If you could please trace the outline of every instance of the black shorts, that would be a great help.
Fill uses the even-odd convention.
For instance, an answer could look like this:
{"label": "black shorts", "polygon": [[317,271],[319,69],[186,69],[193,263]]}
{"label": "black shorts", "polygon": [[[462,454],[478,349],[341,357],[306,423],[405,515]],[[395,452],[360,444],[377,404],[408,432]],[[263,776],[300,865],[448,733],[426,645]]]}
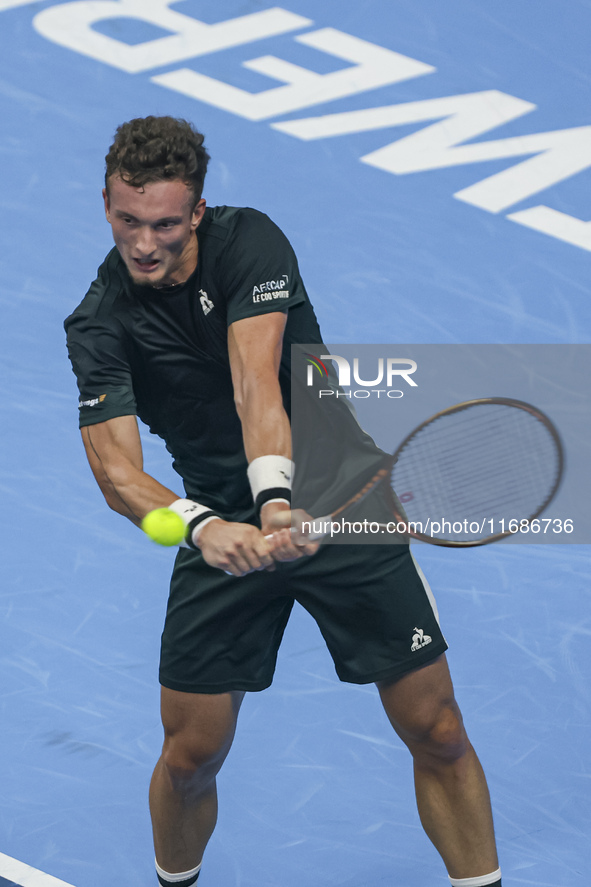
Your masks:
{"label": "black shorts", "polygon": [[199,552],[180,549],[175,563],[161,648],[160,681],[164,687],[183,692],[220,693],[232,690],[259,691],[271,685],[279,646],[295,599],[317,620],[341,680],[360,684],[393,678],[431,661],[448,648],[439,627],[436,606],[429,588],[407,545],[323,545],[315,556],[277,565],[275,572],[257,572],[236,578],[206,564]]}

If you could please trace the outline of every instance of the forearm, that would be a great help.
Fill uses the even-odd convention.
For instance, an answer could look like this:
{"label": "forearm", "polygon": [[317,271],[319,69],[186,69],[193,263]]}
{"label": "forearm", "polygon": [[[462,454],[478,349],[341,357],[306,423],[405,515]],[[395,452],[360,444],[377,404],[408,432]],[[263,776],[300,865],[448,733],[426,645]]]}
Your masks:
{"label": "forearm", "polygon": [[260,456],[272,454],[291,458],[291,432],[289,420],[284,408],[278,383],[273,382],[270,386],[256,385],[246,386],[236,404],[241,421],[245,451],[249,463]]}
{"label": "forearm", "polygon": [[291,429],[289,419],[284,407],[279,377],[283,338],[287,317],[286,313],[272,313],[239,320],[230,327],[228,341],[236,408],[241,421],[244,447],[249,465],[248,475],[254,503],[260,514],[262,533],[273,537],[273,556],[275,560],[292,560],[315,552],[319,546],[294,546],[290,530],[291,458]]}
{"label": "forearm", "polygon": [[146,514],[153,509],[170,505],[178,496],[144,471],[141,448],[135,417],[124,417],[117,420],[93,426],[87,426],[82,429],[82,438],[92,472],[110,508],[138,525]]}
{"label": "forearm", "polygon": [[262,455],[281,455],[291,459],[291,434],[289,420],[284,408],[279,378],[283,336],[287,316],[283,311],[266,315],[246,318],[229,326],[228,345],[236,407],[242,424],[243,442],[249,464]]}
{"label": "forearm", "polygon": [[99,485],[107,503],[111,509],[124,516],[139,526],[143,517],[150,511],[156,508],[166,507],[179,498],[177,494],[173,492],[143,471],[132,468],[124,470],[118,467],[112,467],[104,471],[103,477],[99,481]]}

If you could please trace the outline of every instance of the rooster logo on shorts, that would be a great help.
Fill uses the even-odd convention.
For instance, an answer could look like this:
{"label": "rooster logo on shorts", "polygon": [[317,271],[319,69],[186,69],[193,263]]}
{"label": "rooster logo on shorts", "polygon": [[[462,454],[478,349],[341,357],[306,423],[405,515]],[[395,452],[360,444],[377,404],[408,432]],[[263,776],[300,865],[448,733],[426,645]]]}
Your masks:
{"label": "rooster logo on shorts", "polygon": [[431,636],[425,634],[423,630],[415,627],[415,633],[412,638],[412,642],[411,651],[414,652],[426,646],[433,641],[432,640]]}

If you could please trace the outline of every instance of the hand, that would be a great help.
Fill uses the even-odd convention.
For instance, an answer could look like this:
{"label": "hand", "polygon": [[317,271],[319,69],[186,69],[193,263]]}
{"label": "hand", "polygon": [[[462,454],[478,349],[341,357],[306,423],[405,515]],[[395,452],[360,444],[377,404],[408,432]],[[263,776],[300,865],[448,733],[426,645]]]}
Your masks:
{"label": "hand", "polygon": [[307,541],[305,537],[291,526],[301,526],[302,520],[311,520],[310,516],[300,509],[292,511],[286,503],[270,503],[262,507],[261,512],[262,532],[266,537],[271,535],[272,556],[277,561],[291,561],[306,556],[310,556],[318,552],[319,544]]}
{"label": "hand", "polygon": [[208,564],[235,576],[243,576],[254,571],[267,570],[274,570],[274,559],[272,555],[272,546],[257,527],[249,524],[226,521],[219,519],[212,521],[205,526],[199,536],[198,544],[205,560]]}

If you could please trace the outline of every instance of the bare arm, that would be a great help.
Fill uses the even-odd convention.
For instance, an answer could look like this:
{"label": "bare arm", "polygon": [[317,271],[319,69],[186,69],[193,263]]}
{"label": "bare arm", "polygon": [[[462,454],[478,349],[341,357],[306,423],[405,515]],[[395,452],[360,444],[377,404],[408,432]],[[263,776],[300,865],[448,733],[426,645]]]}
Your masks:
{"label": "bare arm", "polygon": [[139,525],[143,517],[154,508],[166,507],[180,497],[143,471],[143,460],[141,442],[135,416],[124,416],[82,428],[82,437],[89,463],[95,478],[110,508]]}
{"label": "bare arm", "polygon": [[[180,497],[144,472],[141,444],[136,417],[126,416],[82,428],[82,437],[91,469],[109,506],[138,525],[146,514],[153,509],[168,506]],[[272,567],[273,562],[269,545],[257,528],[247,524],[227,522],[219,519],[203,529],[209,534],[209,527],[216,525],[216,531],[209,536],[211,542],[203,553],[205,560],[211,565],[237,576],[256,570]]]}
{"label": "bare arm", "polygon": [[283,335],[287,317],[286,313],[273,313],[239,320],[230,326],[228,334],[229,353],[236,407],[241,421],[245,451],[249,463],[259,456],[271,454],[291,457],[291,436],[289,420],[284,408],[279,381],[279,368],[282,351]]}
{"label": "bare arm", "polygon": [[[279,380],[279,372],[287,313],[274,312],[237,321],[228,328],[228,344],[236,407],[241,421],[245,451],[249,462],[263,455],[278,455],[291,458],[291,432],[289,419],[285,411]],[[289,528],[291,521],[288,504],[270,502],[262,507],[261,514],[262,530],[264,534],[274,533],[274,557],[278,560],[288,560],[315,553],[318,548],[315,544],[293,546]]]}

